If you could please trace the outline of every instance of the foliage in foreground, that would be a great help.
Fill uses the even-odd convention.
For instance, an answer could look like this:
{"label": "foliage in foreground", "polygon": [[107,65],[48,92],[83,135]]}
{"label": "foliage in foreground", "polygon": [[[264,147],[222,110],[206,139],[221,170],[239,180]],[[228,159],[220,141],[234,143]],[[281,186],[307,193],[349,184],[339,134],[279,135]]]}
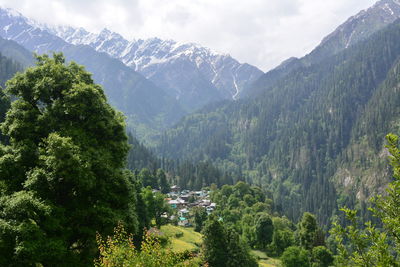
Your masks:
{"label": "foliage in foreground", "polygon": [[390,183],[387,189],[387,194],[384,196],[378,196],[372,200],[376,207],[370,210],[383,222],[383,228],[379,229],[370,222],[366,223],[364,228],[359,227],[356,211],[345,208],[341,210],[345,212],[347,218],[350,222],[349,226],[343,227],[336,221],[331,231],[338,245],[338,254],[336,261],[336,266],[400,266],[400,170],[400,151],[398,145],[398,136],[390,133],[387,137],[389,151],[391,155],[390,159],[394,174],[394,181]]}
{"label": "foliage in foreground", "polygon": [[286,249],[282,255],[281,258],[283,266],[288,267],[310,267],[309,263],[308,254],[307,250],[301,247],[295,246],[291,246]]}
{"label": "foliage in foreground", "polygon": [[193,255],[188,252],[177,253],[172,251],[169,249],[164,249],[156,237],[147,232],[144,236],[141,245],[141,250],[137,250],[134,244],[132,235],[128,235],[121,223],[114,231],[114,235],[103,239],[99,234],[97,237],[100,253],[100,257],[95,262],[95,266],[100,267],[115,267],[120,266],[131,267],[155,267],[164,266],[162,267],[184,266],[191,267],[198,266],[197,259],[195,259]]}
{"label": "foliage in foreground", "polygon": [[46,55],[37,57],[37,65],[17,74],[7,84],[6,92],[16,98],[1,125],[1,131],[9,140],[9,145],[0,145],[0,266],[86,266],[91,264],[96,254],[96,231],[105,234],[110,234],[119,221],[123,221],[130,232],[139,233],[136,206],[136,192],[131,179],[132,175],[125,169],[125,160],[129,148],[122,114],[114,110],[108,103],[102,88],[93,82],[91,75],[83,67],[73,63],[65,64],[65,58],[60,54],[55,54],[52,59]]}
{"label": "foliage in foreground", "polygon": [[203,248],[204,258],[210,267],[224,267],[245,266],[249,267],[258,266],[256,260],[251,256],[248,246],[240,238],[240,237],[233,228],[228,228],[214,216],[211,216],[207,222],[203,230]]}

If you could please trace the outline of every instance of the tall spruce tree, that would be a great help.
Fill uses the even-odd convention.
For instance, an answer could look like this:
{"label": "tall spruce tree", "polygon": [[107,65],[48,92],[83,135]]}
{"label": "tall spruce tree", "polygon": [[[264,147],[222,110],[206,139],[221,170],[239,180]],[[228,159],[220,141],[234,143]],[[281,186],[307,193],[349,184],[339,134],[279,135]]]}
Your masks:
{"label": "tall spruce tree", "polygon": [[62,54],[54,54],[52,59],[48,55],[38,56],[36,66],[14,76],[7,84],[6,92],[16,97],[1,127],[3,134],[9,137],[10,145],[0,147],[0,266],[86,266],[91,265],[96,252],[96,232],[109,235],[120,220],[124,223],[128,231],[134,233],[138,230],[135,206],[136,197],[134,188],[124,167],[128,148],[123,116],[109,105],[101,87],[93,82],[91,76],[83,67],[73,63],[65,64],[65,59]]}
{"label": "tall spruce tree", "polygon": [[167,179],[165,172],[161,169],[158,169],[156,173],[156,176],[161,193],[165,194],[169,192],[170,190],[170,186]]}

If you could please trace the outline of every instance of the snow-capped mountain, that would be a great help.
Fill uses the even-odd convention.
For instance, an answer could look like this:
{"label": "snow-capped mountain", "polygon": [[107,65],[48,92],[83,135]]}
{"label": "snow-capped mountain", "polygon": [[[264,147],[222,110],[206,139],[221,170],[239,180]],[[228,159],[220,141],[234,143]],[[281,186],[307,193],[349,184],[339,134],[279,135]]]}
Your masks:
{"label": "snow-capped mountain", "polygon": [[[201,107],[209,103],[225,99],[235,99],[239,93],[246,89],[264,73],[250,64],[242,64],[227,54],[219,54],[209,49],[193,43],[183,44],[170,40],[163,40],[156,38],[128,41],[119,34],[105,29],[98,33],[91,33],[82,28],[74,28],[67,26],[56,26],[42,24],[30,19],[11,9],[0,9],[0,33],[4,38],[14,40],[22,44],[32,51],[43,53],[47,51],[58,50],[66,44],[81,45],[88,45],[97,51],[106,53],[112,57],[121,61],[127,66],[143,75],[164,90],[188,110],[193,110]],[[41,37],[39,42],[36,37]]]}
{"label": "snow-capped mountain", "polygon": [[137,133],[143,136],[148,129],[157,130],[163,129],[175,123],[186,113],[176,99],[168,94],[165,90],[157,86],[139,73],[133,70],[118,60],[111,57],[105,53],[99,52],[89,46],[83,45],[74,45],[51,33],[47,30],[47,26],[39,24],[10,9],[0,9],[0,37],[14,41],[28,50],[32,52],[42,53],[63,52],[67,60],[72,60],[85,66],[87,70],[93,73],[93,79],[98,83],[102,85],[110,103],[124,113],[129,124],[134,127]]}
{"label": "snow-capped mountain", "polygon": [[72,44],[85,44],[120,60],[128,66],[142,74],[160,87],[165,88],[188,108],[196,108],[213,101],[221,99],[235,99],[240,92],[244,90],[263,74],[259,69],[248,64],[241,64],[229,55],[217,53],[209,49],[193,43],[182,44],[171,40],[163,40],[156,38],[128,41],[118,34],[105,29],[97,34],[89,32],[82,28],[60,27],[49,27],[49,31]]}
{"label": "snow-capped mountain", "polygon": [[42,53],[45,51],[55,50],[59,51],[63,47],[68,44],[61,39],[56,36],[50,34],[46,31],[43,31],[42,26],[34,21],[27,18],[18,12],[14,10],[7,8],[6,9],[0,8],[0,34],[3,38],[15,41],[23,46],[29,50],[39,52],[37,53]]}

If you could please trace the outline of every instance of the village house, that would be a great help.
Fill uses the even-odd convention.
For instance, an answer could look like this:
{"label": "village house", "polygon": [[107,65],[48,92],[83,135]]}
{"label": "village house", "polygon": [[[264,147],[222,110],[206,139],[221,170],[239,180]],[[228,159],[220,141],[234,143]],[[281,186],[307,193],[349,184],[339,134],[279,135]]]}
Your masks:
{"label": "village house", "polygon": [[212,203],[209,197],[209,191],[204,190],[196,191],[184,190],[180,191],[180,187],[175,185],[171,187],[171,192],[168,193],[168,198],[165,199],[170,206],[177,211],[178,225],[187,227],[191,226],[190,219],[190,210],[195,207],[201,207],[206,208],[207,214],[211,214],[216,208],[216,203]]}

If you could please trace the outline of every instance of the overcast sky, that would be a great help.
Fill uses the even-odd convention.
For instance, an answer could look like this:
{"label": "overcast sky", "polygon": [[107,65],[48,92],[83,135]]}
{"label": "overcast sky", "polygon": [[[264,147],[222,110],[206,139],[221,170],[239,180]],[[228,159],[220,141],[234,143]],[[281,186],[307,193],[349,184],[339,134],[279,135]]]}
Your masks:
{"label": "overcast sky", "polygon": [[240,61],[252,64],[266,71],[277,65],[282,61],[292,56],[302,56],[309,52],[328,34],[349,17],[372,5],[377,0],[219,0],[0,0],[1,7],[9,7],[15,9],[24,15],[39,21],[52,24],[66,24],[83,27],[90,31],[96,32],[105,27],[121,34],[127,39],[157,37],[185,42],[195,42],[219,52],[228,53]]}

